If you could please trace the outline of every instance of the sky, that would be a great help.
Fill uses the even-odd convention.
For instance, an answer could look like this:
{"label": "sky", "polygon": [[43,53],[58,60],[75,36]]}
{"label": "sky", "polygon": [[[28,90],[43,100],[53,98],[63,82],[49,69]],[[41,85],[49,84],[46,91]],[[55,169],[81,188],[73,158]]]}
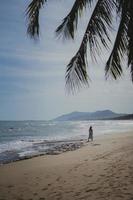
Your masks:
{"label": "sky", "polygon": [[[69,112],[77,111],[92,112],[98,110],[110,109],[110,110],[121,113],[133,113],[133,85],[130,79],[129,71],[126,67],[122,78],[116,81],[110,80],[106,81],[105,78],[104,71],[105,63],[108,57],[109,52],[106,52],[104,48],[101,54],[101,58],[97,58],[97,63],[93,63],[88,52],[88,72],[91,79],[89,83],[89,87],[83,88],[74,95],[68,94],[65,89],[65,71],[67,65],[78,49],[85,29],[87,24],[87,21],[91,11],[87,10],[89,14],[84,16],[82,20],[79,21],[78,30],[74,41],[63,41],[56,38],[55,33],[56,28],[69,11],[74,1],[70,0],[53,1],[49,1],[42,10],[40,18],[41,31],[39,41],[33,41],[27,36],[26,29],[26,23],[25,10],[30,1],[30,0],[5,0],[1,2],[0,11],[0,80],[0,120],[48,120]],[[114,36],[112,33],[112,39]]]}

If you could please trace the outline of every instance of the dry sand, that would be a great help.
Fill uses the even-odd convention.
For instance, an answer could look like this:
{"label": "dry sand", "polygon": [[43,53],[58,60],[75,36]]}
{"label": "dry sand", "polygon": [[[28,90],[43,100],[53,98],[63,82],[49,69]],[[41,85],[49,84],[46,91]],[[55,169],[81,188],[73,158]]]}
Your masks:
{"label": "dry sand", "polygon": [[0,166],[0,200],[70,200],[80,200],[78,199],[87,200],[133,200],[133,132],[131,133],[127,133],[107,135],[99,137],[93,142],[87,143],[87,145],[75,151],[63,153],[59,155],[43,156],[38,157],[27,160],[20,161]]}

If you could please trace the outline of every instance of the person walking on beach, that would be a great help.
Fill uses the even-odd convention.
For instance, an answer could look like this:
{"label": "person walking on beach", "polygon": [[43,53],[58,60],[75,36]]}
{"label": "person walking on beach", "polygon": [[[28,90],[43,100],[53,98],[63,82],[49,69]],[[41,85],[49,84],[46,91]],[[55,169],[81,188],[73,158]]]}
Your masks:
{"label": "person walking on beach", "polygon": [[90,138],[92,142],[93,140],[93,130],[91,125],[89,129],[89,134],[88,141],[88,143]]}

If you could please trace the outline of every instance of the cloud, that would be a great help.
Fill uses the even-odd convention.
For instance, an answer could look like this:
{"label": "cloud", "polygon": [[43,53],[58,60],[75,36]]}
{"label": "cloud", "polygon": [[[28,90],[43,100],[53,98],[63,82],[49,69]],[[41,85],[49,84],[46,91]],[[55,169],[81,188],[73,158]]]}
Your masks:
{"label": "cloud", "polygon": [[[84,15],[83,20],[79,20],[78,32],[77,33],[74,41],[62,41],[57,39],[54,32],[56,28],[61,22],[61,21],[68,13],[74,1],[69,0],[65,1],[48,1],[41,13],[41,33],[39,41],[35,43],[28,38],[26,34],[25,13],[25,8],[31,0],[14,0],[10,1],[6,0],[1,4],[0,10],[1,24],[0,35],[0,41],[1,45],[0,50],[0,98],[1,106],[0,119],[51,119],[61,114],[70,112],[75,110],[84,111],[92,111],[109,108],[115,111],[124,112],[128,112],[132,110],[132,104],[133,94],[132,92],[133,86],[129,80],[129,72],[126,72],[125,76],[116,82],[111,80],[105,81],[104,70],[106,60],[108,57],[109,52],[103,49],[101,56],[97,58],[97,63],[93,63],[88,50],[88,72],[91,78],[90,87],[81,89],[81,91],[73,96],[72,95],[68,96],[65,90],[65,73],[66,67],[70,60],[75,54],[79,47],[88,21],[88,17],[91,13],[91,11]],[[8,12],[8,16],[4,14]],[[112,34],[112,38],[114,38],[114,34]]]}

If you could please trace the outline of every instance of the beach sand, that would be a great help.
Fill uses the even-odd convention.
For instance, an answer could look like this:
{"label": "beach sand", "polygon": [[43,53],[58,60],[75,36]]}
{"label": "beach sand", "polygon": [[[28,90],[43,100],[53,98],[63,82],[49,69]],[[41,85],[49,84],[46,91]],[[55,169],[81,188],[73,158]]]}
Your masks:
{"label": "beach sand", "polygon": [[133,200],[133,131],[132,133],[110,134],[95,138],[95,142],[90,142],[85,146],[77,150],[64,153],[57,155],[50,155],[37,157],[0,166],[0,200],[70,200],[80,200],[78,199],[87,200]]}

